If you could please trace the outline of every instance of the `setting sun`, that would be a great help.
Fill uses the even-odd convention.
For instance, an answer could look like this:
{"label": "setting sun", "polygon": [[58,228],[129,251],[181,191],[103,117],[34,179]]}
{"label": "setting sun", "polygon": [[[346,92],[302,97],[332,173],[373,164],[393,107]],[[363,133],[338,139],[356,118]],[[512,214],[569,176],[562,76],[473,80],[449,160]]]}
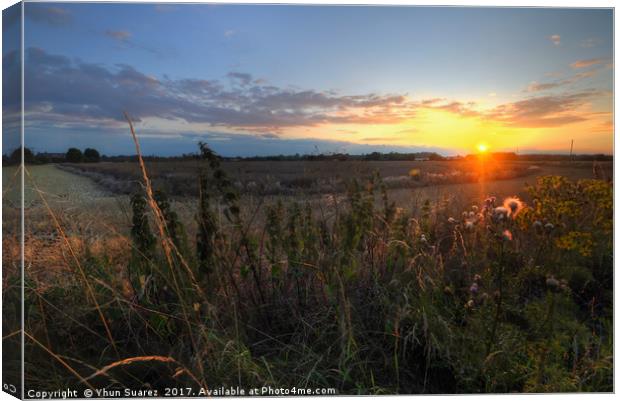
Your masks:
{"label": "setting sun", "polygon": [[484,143],[479,143],[477,146],[477,148],[478,152],[483,153],[487,152],[488,150],[488,146]]}

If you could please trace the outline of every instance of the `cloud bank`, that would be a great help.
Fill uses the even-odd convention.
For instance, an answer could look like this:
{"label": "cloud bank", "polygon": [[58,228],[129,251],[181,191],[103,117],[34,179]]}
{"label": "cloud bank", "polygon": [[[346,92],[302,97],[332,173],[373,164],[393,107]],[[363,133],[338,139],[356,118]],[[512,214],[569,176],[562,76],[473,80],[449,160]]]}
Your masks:
{"label": "cloud bank", "polygon": [[[104,65],[85,62],[31,47],[26,50],[25,78],[26,122],[29,127],[47,129],[117,130],[126,128],[122,113],[126,111],[137,121],[153,119],[164,122],[166,127],[174,127],[172,132],[150,128],[140,132],[173,137],[180,132],[204,132],[216,130],[236,134],[251,134],[262,140],[283,141],[287,130],[293,128],[312,128],[346,124],[373,126],[415,121],[417,114],[423,110],[439,111],[466,118],[473,118],[495,122],[510,127],[532,128],[539,127],[556,127],[591,119],[591,114],[583,111],[601,92],[590,90],[534,96],[484,109],[477,102],[440,98],[414,99],[407,94],[391,93],[341,94],[337,92],[274,86],[246,72],[232,71],[221,79],[207,79],[193,78],[173,79],[150,76],[126,64]],[[528,92],[537,92],[566,85],[565,80],[554,83],[530,85]],[[4,69],[17,68],[18,58],[10,52],[3,56]],[[123,31],[110,31],[109,35],[121,40],[131,37]],[[574,65],[592,66],[600,64],[597,60],[582,60]],[[366,137],[369,142],[378,142],[377,137]]]}

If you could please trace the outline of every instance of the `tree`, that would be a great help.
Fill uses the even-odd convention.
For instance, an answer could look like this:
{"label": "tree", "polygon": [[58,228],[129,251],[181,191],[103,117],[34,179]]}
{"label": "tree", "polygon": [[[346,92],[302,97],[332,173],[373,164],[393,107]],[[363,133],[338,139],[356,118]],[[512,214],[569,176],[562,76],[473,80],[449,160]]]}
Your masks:
{"label": "tree", "polygon": [[100,156],[99,152],[95,149],[91,148],[86,148],[84,151],[84,161],[87,162],[99,162],[100,160]]}
{"label": "tree", "polygon": [[83,161],[83,155],[82,153],[79,149],[75,148],[71,148],[67,151],[66,156],[67,163],[68,162],[75,163],[79,163]]}
{"label": "tree", "polygon": [[[21,157],[22,157],[21,153],[22,147],[15,149],[11,154],[9,158],[10,163],[13,164],[21,164]],[[28,164],[32,164],[34,162],[35,158],[33,152],[28,148],[24,148],[24,162]]]}

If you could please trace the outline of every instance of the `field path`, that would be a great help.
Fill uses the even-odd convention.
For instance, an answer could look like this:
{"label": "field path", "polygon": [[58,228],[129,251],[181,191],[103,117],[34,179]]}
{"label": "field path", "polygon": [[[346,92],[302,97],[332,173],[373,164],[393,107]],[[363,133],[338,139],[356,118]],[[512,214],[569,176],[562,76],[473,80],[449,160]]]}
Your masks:
{"label": "field path", "polygon": [[[25,174],[25,207],[31,207],[37,205],[41,200],[35,190],[35,186],[42,191],[45,198],[50,204],[64,203],[75,205],[87,202],[118,197],[97,184],[88,178],[64,171],[51,164],[36,166],[25,166],[29,174]],[[20,176],[17,167],[3,167],[3,176],[5,199],[14,204],[19,201],[19,184]]]}

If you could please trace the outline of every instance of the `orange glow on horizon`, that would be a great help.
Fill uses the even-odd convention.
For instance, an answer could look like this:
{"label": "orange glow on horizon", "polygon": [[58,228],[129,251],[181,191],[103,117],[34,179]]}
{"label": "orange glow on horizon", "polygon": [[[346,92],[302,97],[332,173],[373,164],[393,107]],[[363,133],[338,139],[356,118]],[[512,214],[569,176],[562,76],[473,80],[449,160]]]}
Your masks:
{"label": "orange glow on horizon", "polygon": [[570,143],[565,140],[569,137],[575,139],[575,144],[579,144],[579,153],[613,153],[613,126],[604,125],[609,118],[609,114],[600,115],[578,114],[585,116],[581,120],[571,123],[554,126],[520,126],[490,118],[462,116],[442,110],[420,109],[414,117],[399,121],[370,124],[357,123],[321,124],[314,127],[293,127],[282,132],[282,136],[292,139],[313,138],[331,140],[336,139],[355,143],[371,145],[392,145],[410,147],[424,147],[444,149],[459,154],[474,153],[480,155],[496,152],[511,152],[518,148],[535,152],[564,151],[568,154]]}

